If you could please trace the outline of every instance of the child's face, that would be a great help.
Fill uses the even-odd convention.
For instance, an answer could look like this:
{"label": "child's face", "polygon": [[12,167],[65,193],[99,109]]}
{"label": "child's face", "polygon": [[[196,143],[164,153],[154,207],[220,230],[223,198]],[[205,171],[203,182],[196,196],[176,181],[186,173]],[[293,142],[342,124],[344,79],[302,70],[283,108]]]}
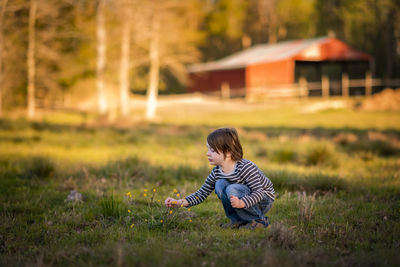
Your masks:
{"label": "child's face", "polygon": [[211,165],[220,165],[224,162],[226,158],[225,158],[223,153],[220,153],[216,151],[211,147],[210,147],[207,142],[207,156],[208,160]]}

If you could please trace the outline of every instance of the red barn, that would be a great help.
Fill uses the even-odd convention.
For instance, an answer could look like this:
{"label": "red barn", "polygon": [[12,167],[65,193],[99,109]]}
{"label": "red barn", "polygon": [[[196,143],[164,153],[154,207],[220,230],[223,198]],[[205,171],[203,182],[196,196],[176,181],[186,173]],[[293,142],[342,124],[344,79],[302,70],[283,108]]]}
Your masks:
{"label": "red barn", "polygon": [[[284,84],[292,84],[297,83],[300,77],[304,77],[309,82],[320,82],[322,75],[328,76],[330,80],[340,80],[343,73],[347,73],[350,79],[357,79],[365,77],[365,73],[370,69],[371,56],[365,53],[356,50],[341,41],[334,38],[325,37],[311,39],[290,41],[285,41],[274,44],[264,44],[255,46],[216,61],[200,64],[193,65],[188,68],[190,83],[188,87],[188,92],[211,92],[220,90],[223,83],[229,84],[230,89],[239,89],[260,88],[265,89],[275,87]],[[341,94],[340,82],[335,84],[340,86],[331,85],[331,94]]]}

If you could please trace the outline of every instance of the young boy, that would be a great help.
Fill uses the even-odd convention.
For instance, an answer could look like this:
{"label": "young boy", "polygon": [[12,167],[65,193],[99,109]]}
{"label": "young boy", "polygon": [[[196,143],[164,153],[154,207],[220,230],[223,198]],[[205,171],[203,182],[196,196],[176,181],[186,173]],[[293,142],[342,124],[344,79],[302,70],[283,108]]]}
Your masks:
{"label": "young boy", "polygon": [[178,200],[171,198],[165,199],[165,205],[169,207],[190,207],[199,204],[205,200],[214,189],[218,197],[221,201],[226,215],[232,222],[220,226],[226,228],[256,228],[267,227],[269,224],[268,218],[263,215],[270,210],[274,201],[274,191],[272,183],[255,164],[250,161],[243,158],[243,153],[237,132],[234,128],[220,128],[209,134],[207,138],[207,155],[209,163],[215,166],[207,178],[205,182],[199,190],[183,199]]}

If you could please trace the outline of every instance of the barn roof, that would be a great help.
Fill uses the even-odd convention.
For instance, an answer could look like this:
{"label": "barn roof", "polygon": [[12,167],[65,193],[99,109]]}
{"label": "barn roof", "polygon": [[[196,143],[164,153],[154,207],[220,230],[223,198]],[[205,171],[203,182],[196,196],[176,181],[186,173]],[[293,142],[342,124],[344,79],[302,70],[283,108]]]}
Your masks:
{"label": "barn roof", "polygon": [[[295,57],[306,51],[313,53],[312,49],[326,43],[328,43],[334,40],[338,42],[341,41],[328,37],[321,37],[317,38],[300,40],[285,41],[274,44],[260,44],[236,53],[216,61],[192,65],[188,67],[189,72],[198,72],[216,70],[221,70],[245,68],[246,66],[261,63],[265,63],[283,60]],[[364,59],[362,60],[369,59],[369,55],[350,48],[348,48],[347,55],[342,59],[354,59],[358,57]],[[321,61],[321,59],[313,58],[313,61]]]}

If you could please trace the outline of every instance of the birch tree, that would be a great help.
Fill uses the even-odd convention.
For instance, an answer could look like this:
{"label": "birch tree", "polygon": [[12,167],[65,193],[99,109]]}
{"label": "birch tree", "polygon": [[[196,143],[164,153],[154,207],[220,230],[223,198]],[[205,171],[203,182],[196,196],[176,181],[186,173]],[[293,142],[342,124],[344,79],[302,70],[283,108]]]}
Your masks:
{"label": "birch tree", "polygon": [[104,73],[106,61],[106,40],[105,19],[104,12],[105,0],[99,0],[97,8],[96,20],[97,24],[96,32],[97,34],[97,56],[96,79],[97,88],[98,106],[98,111],[102,114],[106,113],[108,109],[108,105],[106,95],[106,91],[104,79]]}
{"label": "birch tree", "polygon": [[131,28],[130,15],[131,7],[130,2],[125,0],[121,0],[122,23],[121,46],[120,72],[120,107],[122,116],[127,116],[129,111],[129,80],[130,58],[130,40]]}
{"label": "birch tree", "polygon": [[148,26],[146,30],[149,32],[148,44],[149,64],[149,80],[147,90],[147,94],[146,119],[151,120],[156,118],[157,99],[160,81],[162,78],[160,74],[161,67],[167,69],[180,81],[184,82],[186,77],[186,71],[185,64],[191,63],[197,60],[199,56],[196,46],[200,39],[197,29],[198,26],[197,21],[201,14],[196,11],[192,11],[196,8],[197,1],[163,0],[165,1],[156,0],[158,1],[151,1],[150,4],[145,6],[145,13],[148,13]]}
{"label": "birch tree", "polygon": [[[153,120],[155,117],[157,101],[158,89],[160,65],[159,56],[159,43],[160,39],[159,35],[160,25],[159,16],[158,12],[154,12],[151,21],[151,35],[149,49],[150,68],[149,77],[149,83],[147,93],[147,102],[146,115],[146,119]],[[158,5],[154,8],[158,10]]]}
{"label": "birch tree", "polygon": [[35,27],[37,7],[37,0],[30,0],[29,17],[29,35],[28,46],[27,61],[28,83],[28,96],[27,100],[28,108],[28,112],[27,114],[29,118],[33,118],[35,115]]}

